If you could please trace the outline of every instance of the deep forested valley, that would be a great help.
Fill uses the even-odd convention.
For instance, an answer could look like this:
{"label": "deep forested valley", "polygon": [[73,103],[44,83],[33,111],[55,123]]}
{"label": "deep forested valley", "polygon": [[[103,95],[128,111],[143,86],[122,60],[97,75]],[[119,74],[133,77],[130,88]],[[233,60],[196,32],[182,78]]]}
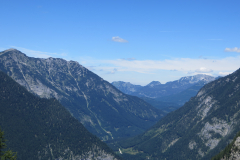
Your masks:
{"label": "deep forested valley", "polygon": [[[76,62],[50,58],[45,59],[28,57],[18,50],[11,49],[0,52],[0,125],[6,140],[7,149],[17,153],[17,159],[42,159],[64,159],[69,160],[92,159],[114,160],[121,159],[131,160],[135,159],[140,160],[150,159],[154,160],[161,159],[183,159],[214,159],[234,157],[238,154],[238,143],[240,116],[239,100],[240,96],[240,69],[225,77],[219,78],[202,75],[184,77],[178,81],[170,82],[165,85],[155,82],[143,87],[123,82],[116,82],[111,84]],[[163,96],[155,96],[162,93],[161,89],[174,88]]]}

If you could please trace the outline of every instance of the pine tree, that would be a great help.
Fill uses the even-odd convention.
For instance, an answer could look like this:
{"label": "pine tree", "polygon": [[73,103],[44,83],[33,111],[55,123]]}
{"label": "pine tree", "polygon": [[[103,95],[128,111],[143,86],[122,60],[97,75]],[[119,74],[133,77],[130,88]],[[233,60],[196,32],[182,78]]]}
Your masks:
{"label": "pine tree", "polygon": [[6,141],[4,138],[4,132],[1,131],[1,128],[0,131],[0,160],[16,160],[16,153],[15,153],[10,150],[5,151],[3,150],[7,147],[5,143]]}

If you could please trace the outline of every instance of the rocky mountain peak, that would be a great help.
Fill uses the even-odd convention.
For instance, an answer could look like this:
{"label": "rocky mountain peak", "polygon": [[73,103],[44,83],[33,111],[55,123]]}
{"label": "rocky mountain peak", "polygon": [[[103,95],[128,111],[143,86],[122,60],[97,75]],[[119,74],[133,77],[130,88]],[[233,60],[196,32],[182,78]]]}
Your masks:
{"label": "rocky mountain peak", "polygon": [[10,49],[5,50],[2,52],[10,52],[8,51],[16,52],[20,52],[20,51],[14,48],[10,48]]}
{"label": "rocky mountain peak", "polygon": [[5,50],[0,53],[0,55],[6,54],[4,55],[8,54],[12,55],[10,54],[14,54],[17,55],[15,54],[22,55],[26,55],[24,54],[18,50],[13,48],[12,48]]}
{"label": "rocky mountain peak", "polygon": [[162,84],[158,81],[153,81],[151,82],[147,85],[145,86],[152,87],[157,86]]}
{"label": "rocky mountain peak", "polygon": [[177,81],[180,83],[192,83],[190,84],[196,83],[200,81],[209,82],[215,80],[215,78],[211,76],[203,74],[199,74],[192,76],[183,77]]}
{"label": "rocky mountain peak", "polygon": [[75,61],[68,61],[58,58],[35,58],[29,57],[17,50],[7,50],[0,53],[0,70],[6,73],[30,92],[43,98],[49,98],[53,97],[60,101],[62,105],[68,109],[72,115],[82,123],[89,131],[98,136],[103,140],[118,138],[135,135],[142,132],[153,124],[164,115],[162,112],[136,97],[129,96],[124,94],[118,90],[109,83]]}

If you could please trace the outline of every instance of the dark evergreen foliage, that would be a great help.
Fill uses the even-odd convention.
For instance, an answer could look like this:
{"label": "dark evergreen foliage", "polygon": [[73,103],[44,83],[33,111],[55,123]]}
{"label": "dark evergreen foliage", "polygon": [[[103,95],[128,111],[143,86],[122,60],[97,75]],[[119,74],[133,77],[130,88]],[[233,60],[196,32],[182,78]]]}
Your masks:
{"label": "dark evergreen foliage", "polygon": [[45,59],[28,57],[19,51],[12,49],[0,52],[0,69],[24,86],[31,92],[46,98],[54,97],[78,120],[92,133],[103,140],[114,139],[133,136],[142,133],[156,123],[165,114],[137,97],[125,95],[109,83],[100,77],[79,64],[78,62],[65,60],[57,58],[51,58]]}
{"label": "dark evergreen foliage", "polygon": [[143,97],[139,97],[142,99],[153,106],[154,107],[159,109],[166,113],[166,114],[171,112],[181,107],[183,105],[180,105],[176,103],[175,103],[172,101],[167,102],[163,101],[159,101],[158,98],[152,99],[154,98]]}
{"label": "dark evergreen foliage", "polygon": [[16,160],[17,156],[16,153],[15,153],[10,150],[6,150],[7,147],[5,142],[6,142],[5,138],[4,137],[4,133],[5,132],[1,131],[1,127],[0,129],[0,159],[3,160]]}
{"label": "dark evergreen foliage", "polygon": [[57,158],[60,156],[69,156],[68,154],[64,155],[63,153],[69,150],[75,155],[80,155],[90,150],[93,146],[97,146],[99,150],[102,150],[109,154],[114,155],[111,149],[104,143],[85,129],[83,125],[74,118],[71,115],[56,99],[42,99],[28,92],[25,88],[21,86],[3,72],[0,72],[0,126],[5,132],[7,141],[6,144],[12,150],[18,153],[18,159],[25,160],[31,160],[45,157],[46,152],[52,150],[50,155],[44,159],[52,159]]}
{"label": "dark evergreen foliage", "polygon": [[212,158],[211,160],[221,160],[223,158],[227,158],[227,160],[230,156],[232,152],[233,146],[234,143],[238,136],[239,137],[240,136],[240,132],[238,132],[231,143],[226,146],[226,148],[219,153],[213,157]]}

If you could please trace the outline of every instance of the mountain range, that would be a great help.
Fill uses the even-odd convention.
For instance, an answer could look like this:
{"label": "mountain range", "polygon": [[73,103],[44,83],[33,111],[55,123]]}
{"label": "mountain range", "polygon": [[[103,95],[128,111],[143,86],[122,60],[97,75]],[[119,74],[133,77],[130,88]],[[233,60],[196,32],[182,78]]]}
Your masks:
{"label": "mountain range", "polygon": [[[206,84],[220,77],[214,78],[214,77],[202,74],[199,74],[194,76],[183,77],[178,80],[170,82],[165,83],[167,84],[162,84],[158,81],[153,81],[147,85],[146,86],[134,85],[128,82],[118,81],[112,82],[113,85],[124,93],[137,96],[142,99],[156,108],[161,109],[163,112],[168,113],[177,109],[183,105],[198,93],[199,90]],[[156,95],[152,97],[151,95],[155,95],[154,94]]]}
{"label": "mountain range", "polygon": [[228,145],[240,129],[240,100],[240,70],[238,70],[233,73],[225,77],[218,79],[207,84],[202,88],[200,90],[195,97],[193,97],[180,108],[168,114],[160,120],[152,127],[144,133],[129,139],[110,144],[112,148],[120,149],[122,154],[125,159],[150,159],[154,160],[161,159],[182,160],[191,159],[193,160],[198,159],[203,159],[201,160],[209,159],[218,153]]}
{"label": "mountain range", "polygon": [[58,58],[49,58],[45,59],[41,58],[32,58],[15,49],[11,49],[0,52],[0,69],[21,85],[25,87],[28,91],[42,98],[55,98],[79,121],[92,133],[103,140],[115,139],[137,135],[149,128],[166,114],[160,110],[159,110],[142,100],[134,96],[126,95],[104,80],[75,61],[68,61]]}
{"label": "mountain range", "polygon": [[118,156],[103,142],[100,139],[93,135],[77,120],[54,98],[48,99],[44,98],[40,98],[27,91],[24,87],[20,85],[7,75],[0,70],[0,126],[2,131],[4,131],[4,138],[7,139],[6,143],[8,148],[14,152],[17,152],[17,159],[22,160],[43,160],[47,159],[56,160],[82,160],[84,159],[119,160],[123,159]]}
{"label": "mountain range", "polygon": [[[143,87],[123,82],[116,82],[112,85],[76,62],[57,58],[32,58],[15,49],[10,49],[0,53],[0,127],[5,133],[8,148],[14,152],[18,152],[18,159],[53,159],[58,160],[66,159],[70,160],[93,159],[113,160],[122,159],[111,150],[109,146],[126,160],[143,160],[148,159],[152,160],[167,159],[175,160],[196,159],[220,159],[234,159],[239,155],[240,107],[240,69],[225,77],[219,78],[203,75],[184,77],[178,80],[164,84],[154,81]],[[107,140],[108,146],[102,142]],[[163,105],[169,107],[164,109]],[[118,88],[126,93],[121,92]]]}
{"label": "mountain range", "polygon": [[112,82],[112,86],[113,85],[117,88],[123,92],[127,94],[136,96],[140,97],[144,97],[153,98],[163,97],[179,93],[200,82],[201,84],[205,84],[210,82],[211,81],[215,80],[215,78],[211,76],[203,74],[199,74],[194,76],[183,77],[178,80],[173,81],[162,84],[158,81],[153,81],[147,85],[146,86],[134,85],[128,82],[118,81],[116,81]]}

